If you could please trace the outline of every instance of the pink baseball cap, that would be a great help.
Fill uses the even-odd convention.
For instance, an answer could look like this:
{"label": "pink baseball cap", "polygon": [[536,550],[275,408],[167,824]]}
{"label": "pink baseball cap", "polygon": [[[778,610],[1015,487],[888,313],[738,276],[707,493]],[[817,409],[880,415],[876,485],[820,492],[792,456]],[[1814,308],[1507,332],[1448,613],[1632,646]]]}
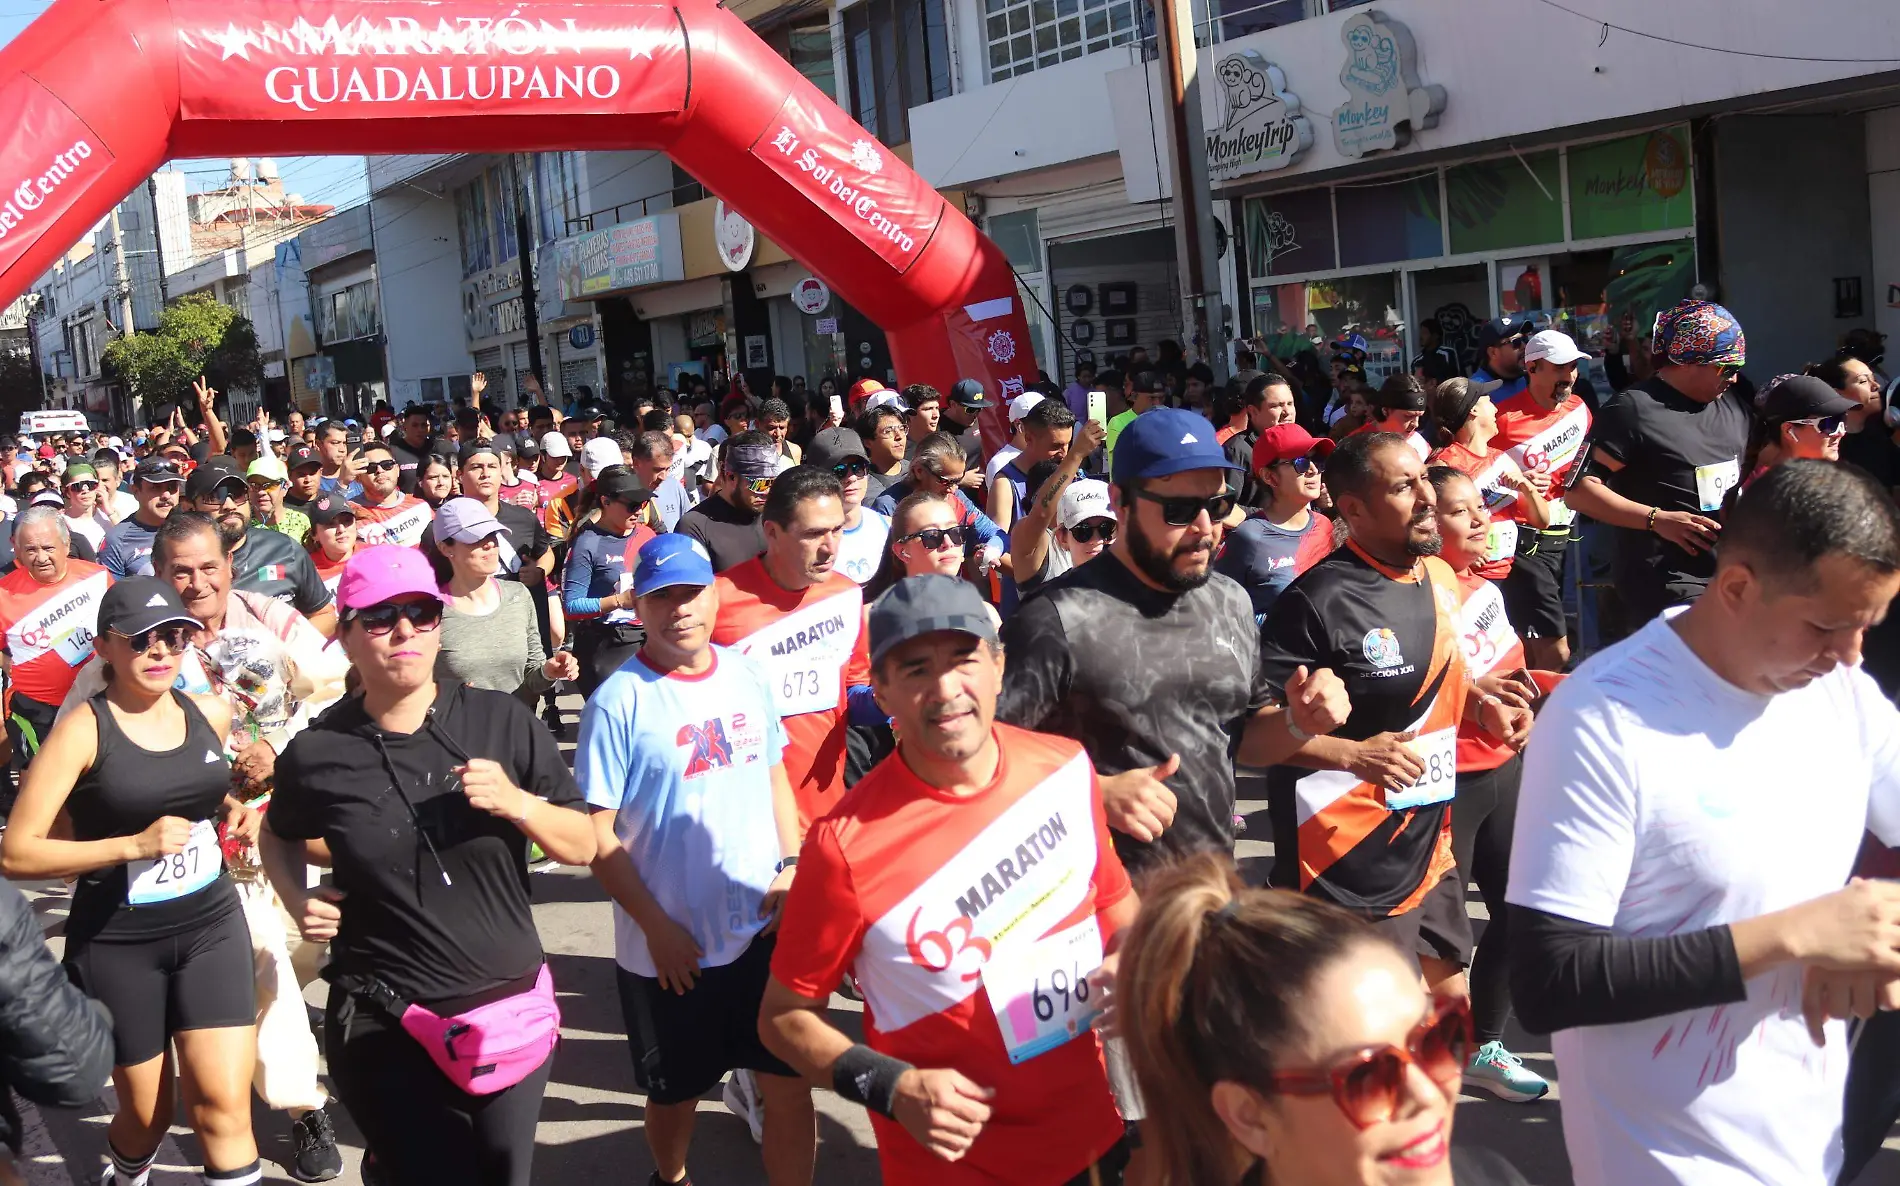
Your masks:
{"label": "pink baseball cap", "polygon": [[399,597],[425,595],[442,600],[433,568],[420,551],[415,548],[384,544],[360,549],[346,562],[337,587],[337,601],[341,611],[361,610]]}

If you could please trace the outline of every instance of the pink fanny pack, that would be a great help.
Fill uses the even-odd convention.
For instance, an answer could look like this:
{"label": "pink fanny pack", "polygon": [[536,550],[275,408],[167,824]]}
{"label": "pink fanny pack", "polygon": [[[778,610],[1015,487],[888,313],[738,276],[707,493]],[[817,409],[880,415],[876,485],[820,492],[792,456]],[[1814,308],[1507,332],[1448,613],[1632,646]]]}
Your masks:
{"label": "pink fanny pack", "polygon": [[344,987],[369,998],[398,1019],[402,1028],[421,1045],[445,1076],[458,1088],[474,1096],[497,1093],[521,1081],[545,1062],[558,1042],[560,1015],[549,968],[543,964],[532,989],[445,1018],[418,1004],[403,1001],[382,982],[351,977]]}

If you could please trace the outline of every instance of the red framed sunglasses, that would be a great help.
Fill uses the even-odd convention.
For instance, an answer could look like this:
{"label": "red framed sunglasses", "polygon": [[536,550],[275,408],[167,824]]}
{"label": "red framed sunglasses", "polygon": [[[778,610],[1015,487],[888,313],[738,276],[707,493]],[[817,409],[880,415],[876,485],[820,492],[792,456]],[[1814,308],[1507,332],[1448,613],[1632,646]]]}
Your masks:
{"label": "red framed sunglasses", "polygon": [[1389,1119],[1396,1111],[1403,1093],[1406,1070],[1414,1065],[1438,1084],[1461,1081],[1472,1041],[1472,1025],[1469,1002],[1466,998],[1439,998],[1430,1014],[1409,1033],[1404,1048],[1387,1045],[1358,1050],[1325,1069],[1274,1073],[1269,1080],[1274,1091],[1301,1096],[1331,1095],[1346,1118],[1361,1130]]}

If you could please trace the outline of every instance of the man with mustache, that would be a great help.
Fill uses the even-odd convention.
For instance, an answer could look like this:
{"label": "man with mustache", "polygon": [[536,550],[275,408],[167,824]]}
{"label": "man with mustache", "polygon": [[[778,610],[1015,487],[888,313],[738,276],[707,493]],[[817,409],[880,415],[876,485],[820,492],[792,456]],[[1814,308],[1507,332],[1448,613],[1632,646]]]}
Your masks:
{"label": "man with mustache", "polygon": [[1441,559],[1434,493],[1422,463],[1401,435],[1375,432],[1347,437],[1329,458],[1324,481],[1350,533],[1344,545],[1293,582],[1270,609],[1260,634],[1262,677],[1271,689],[1309,669],[1325,667],[1342,673],[1352,708],[1333,736],[1310,738],[1267,777],[1276,848],[1272,884],[1315,895],[1357,912],[1420,961],[1428,983],[1455,992],[1472,947],[1472,934],[1450,846],[1450,803],[1456,789],[1456,734],[1466,716],[1498,737],[1520,744],[1530,720],[1529,709],[1472,688],[1462,653],[1457,577]]}

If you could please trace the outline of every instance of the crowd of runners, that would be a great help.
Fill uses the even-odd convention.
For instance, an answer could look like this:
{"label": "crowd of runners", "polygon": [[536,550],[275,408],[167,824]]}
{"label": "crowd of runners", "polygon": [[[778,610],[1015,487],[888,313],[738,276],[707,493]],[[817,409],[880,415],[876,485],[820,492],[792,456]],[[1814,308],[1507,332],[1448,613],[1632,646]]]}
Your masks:
{"label": "crowd of runners", "polygon": [[[1685,300],[1612,365],[1614,393],[1579,376],[1588,355],[1561,330],[1501,317],[1481,328],[1475,369],[1434,348],[1371,389],[1361,343],[1338,341],[1327,384],[1245,351],[1234,380],[1145,357],[1008,399],[976,382],[816,391],[646,393],[510,409],[416,407],[354,420],[222,422],[212,389],[160,427],[8,443],[1,608],[11,763],[0,873],[73,885],[61,974],[10,889],[0,896],[0,984],[35,986],[0,1019],[0,1077],[30,1099],[73,1105],[114,1087],[104,1182],[143,1186],[181,1102],[215,1186],[261,1180],[251,1095],[286,1114],[300,1181],[338,1176],[337,1103],[364,1137],[366,1182],[526,1186],[562,1017],[531,909],[535,869],[585,865],[612,904],[618,997],[657,1185],[689,1182],[697,1104],[715,1091],[748,1122],[773,1186],[809,1186],[818,1089],[868,1109],[886,1183],[1025,1186],[1521,1184],[1504,1156],[1452,1138],[1462,1090],[1538,1108],[1551,1086],[1505,1045],[1507,1023],[1553,1037],[1567,1153],[1578,1186],[1848,1186],[1900,1114],[1900,865],[1900,720],[1872,645],[1900,582],[1895,431],[1879,360],[1845,352],[1799,374],[1749,384],[1742,326],[1720,305]],[[1243,884],[1232,853],[1240,830],[1275,846],[1267,886]],[[1237,771],[1265,772],[1266,819],[1237,816]],[[327,1003],[314,1033],[303,993],[321,979]]]}

